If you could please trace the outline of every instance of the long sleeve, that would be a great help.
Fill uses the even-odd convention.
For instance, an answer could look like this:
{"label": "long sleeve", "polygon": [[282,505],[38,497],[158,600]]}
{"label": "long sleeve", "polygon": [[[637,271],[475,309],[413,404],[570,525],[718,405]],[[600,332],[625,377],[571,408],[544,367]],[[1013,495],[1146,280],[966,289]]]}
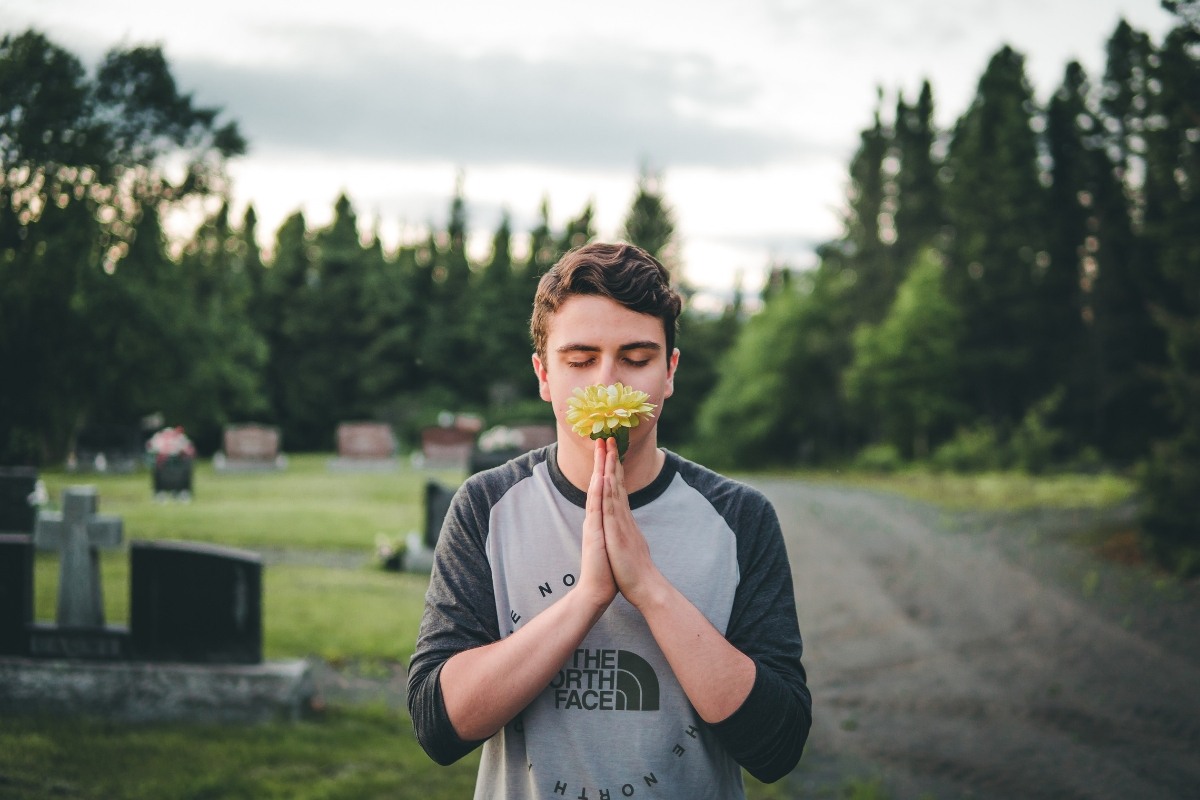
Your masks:
{"label": "long sleeve", "polygon": [[455,495],[440,533],[415,653],[410,663],[408,685],[408,706],[418,741],[435,762],[444,765],[454,762],[482,743],[461,740],[452,726],[443,701],[439,681],[442,665],[456,653],[496,641],[500,638],[492,590],[492,579],[485,548],[487,516],[473,500],[480,488],[469,481]]}
{"label": "long sleeve", "polygon": [[725,634],[728,641],[756,663],[755,682],[743,705],[727,719],[710,727],[732,757],[756,778],[769,783],[791,772],[801,757],[812,722],[811,697],[801,659],[803,646],[798,624],[790,565],[777,515],[767,498],[757,490],[687,462],[680,462],[683,477],[714,506],[737,536],[738,584]]}

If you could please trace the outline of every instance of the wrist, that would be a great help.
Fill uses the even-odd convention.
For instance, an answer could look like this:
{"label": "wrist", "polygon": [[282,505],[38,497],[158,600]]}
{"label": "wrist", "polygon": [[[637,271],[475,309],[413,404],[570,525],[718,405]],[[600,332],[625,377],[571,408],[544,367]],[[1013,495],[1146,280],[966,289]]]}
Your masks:
{"label": "wrist", "polygon": [[599,619],[607,609],[615,596],[615,592],[606,590],[601,587],[593,587],[581,581],[564,599],[578,607],[578,613],[586,616],[589,620],[589,626]]}
{"label": "wrist", "polygon": [[652,575],[648,575],[634,588],[629,592],[623,592],[627,600],[645,617],[649,618],[655,611],[668,605],[671,595],[675,592],[674,588],[656,568]]}

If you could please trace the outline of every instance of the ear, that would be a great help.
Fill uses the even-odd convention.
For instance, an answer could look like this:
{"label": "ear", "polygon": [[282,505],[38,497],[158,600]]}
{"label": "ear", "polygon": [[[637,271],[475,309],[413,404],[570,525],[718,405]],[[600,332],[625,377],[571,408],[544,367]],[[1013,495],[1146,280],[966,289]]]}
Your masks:
{"label": "ear", "polygon": [[539,384],[539,395],[545,402],[550,402],[551,398],[548,383],[547,371],[545,366],[537,353],[532,354],[532,365]]}
{"label": "ear", "polygon": [[672,353],[668,361],[668,371],[666,384],[664,394],[664,399],[668,398],[673,395],[674,387],[673,383],[679,360],[680,352],[678,348],[674,348]]}

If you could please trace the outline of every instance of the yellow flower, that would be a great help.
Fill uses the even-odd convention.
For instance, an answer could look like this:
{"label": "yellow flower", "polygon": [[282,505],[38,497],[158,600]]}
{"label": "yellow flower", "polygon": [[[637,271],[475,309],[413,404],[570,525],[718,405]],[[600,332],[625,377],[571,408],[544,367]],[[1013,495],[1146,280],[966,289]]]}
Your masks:
{"label": "yellow flower", "polygon": [[614,437],[627,440],[628,430],[637,427],[642,420],[653,417],[652,411],[656,408],[655,404],[646,402],[650,396],[646,393],[618,383],[608,386],[600,384],[575,389],[573,397],[569,398],[566,419],[578,435],[595,439]]}

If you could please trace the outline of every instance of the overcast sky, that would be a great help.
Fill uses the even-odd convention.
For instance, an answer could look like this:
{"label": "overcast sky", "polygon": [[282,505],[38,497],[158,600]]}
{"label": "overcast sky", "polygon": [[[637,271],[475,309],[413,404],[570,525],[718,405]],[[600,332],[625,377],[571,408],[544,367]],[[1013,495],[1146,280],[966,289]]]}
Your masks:
{"label": "overcast sky", "polygon": [[1022,53],[1039,100],[1054,90],[1071,58],[1097,77],[1104,67],[1104,45],[1121,16],[1159,41],[1172,22],[1156,0],[729,0],[611,0],[603,4],[537,0],[425,2],[221,0],[184,4],[162,0],[0,0],[0,31],[16,32],[32,26],[92,64],[113,45],[161,44],[180,84],[203,105],[221,107],[250,140],[250,153],[232,164],[236,213],[253,201],[267,239],[286,215],[302,209],[312,225],[328,221],[338,192],[347,192],[364,222],[376,221],[386,240],[412,239],[430,223],[443,224],[458,173],[463,175],[475,250],[482,255],[504,209],[521,235],[534,226],[544,196],[557,226],[593,201],[600,236],[616,237],[643,163],[663,173],[666,196],[674,208],[688,278],[700,286],[728,288],[739,273],[753,291],[770,261],[811,264],[813,245],[838,235],[846,168],[881,86],[892,109],[897,91],[914,100],[923,78],[933,85],[938,123],[947,127],[966,108],[989,57],[1005,43]]}

